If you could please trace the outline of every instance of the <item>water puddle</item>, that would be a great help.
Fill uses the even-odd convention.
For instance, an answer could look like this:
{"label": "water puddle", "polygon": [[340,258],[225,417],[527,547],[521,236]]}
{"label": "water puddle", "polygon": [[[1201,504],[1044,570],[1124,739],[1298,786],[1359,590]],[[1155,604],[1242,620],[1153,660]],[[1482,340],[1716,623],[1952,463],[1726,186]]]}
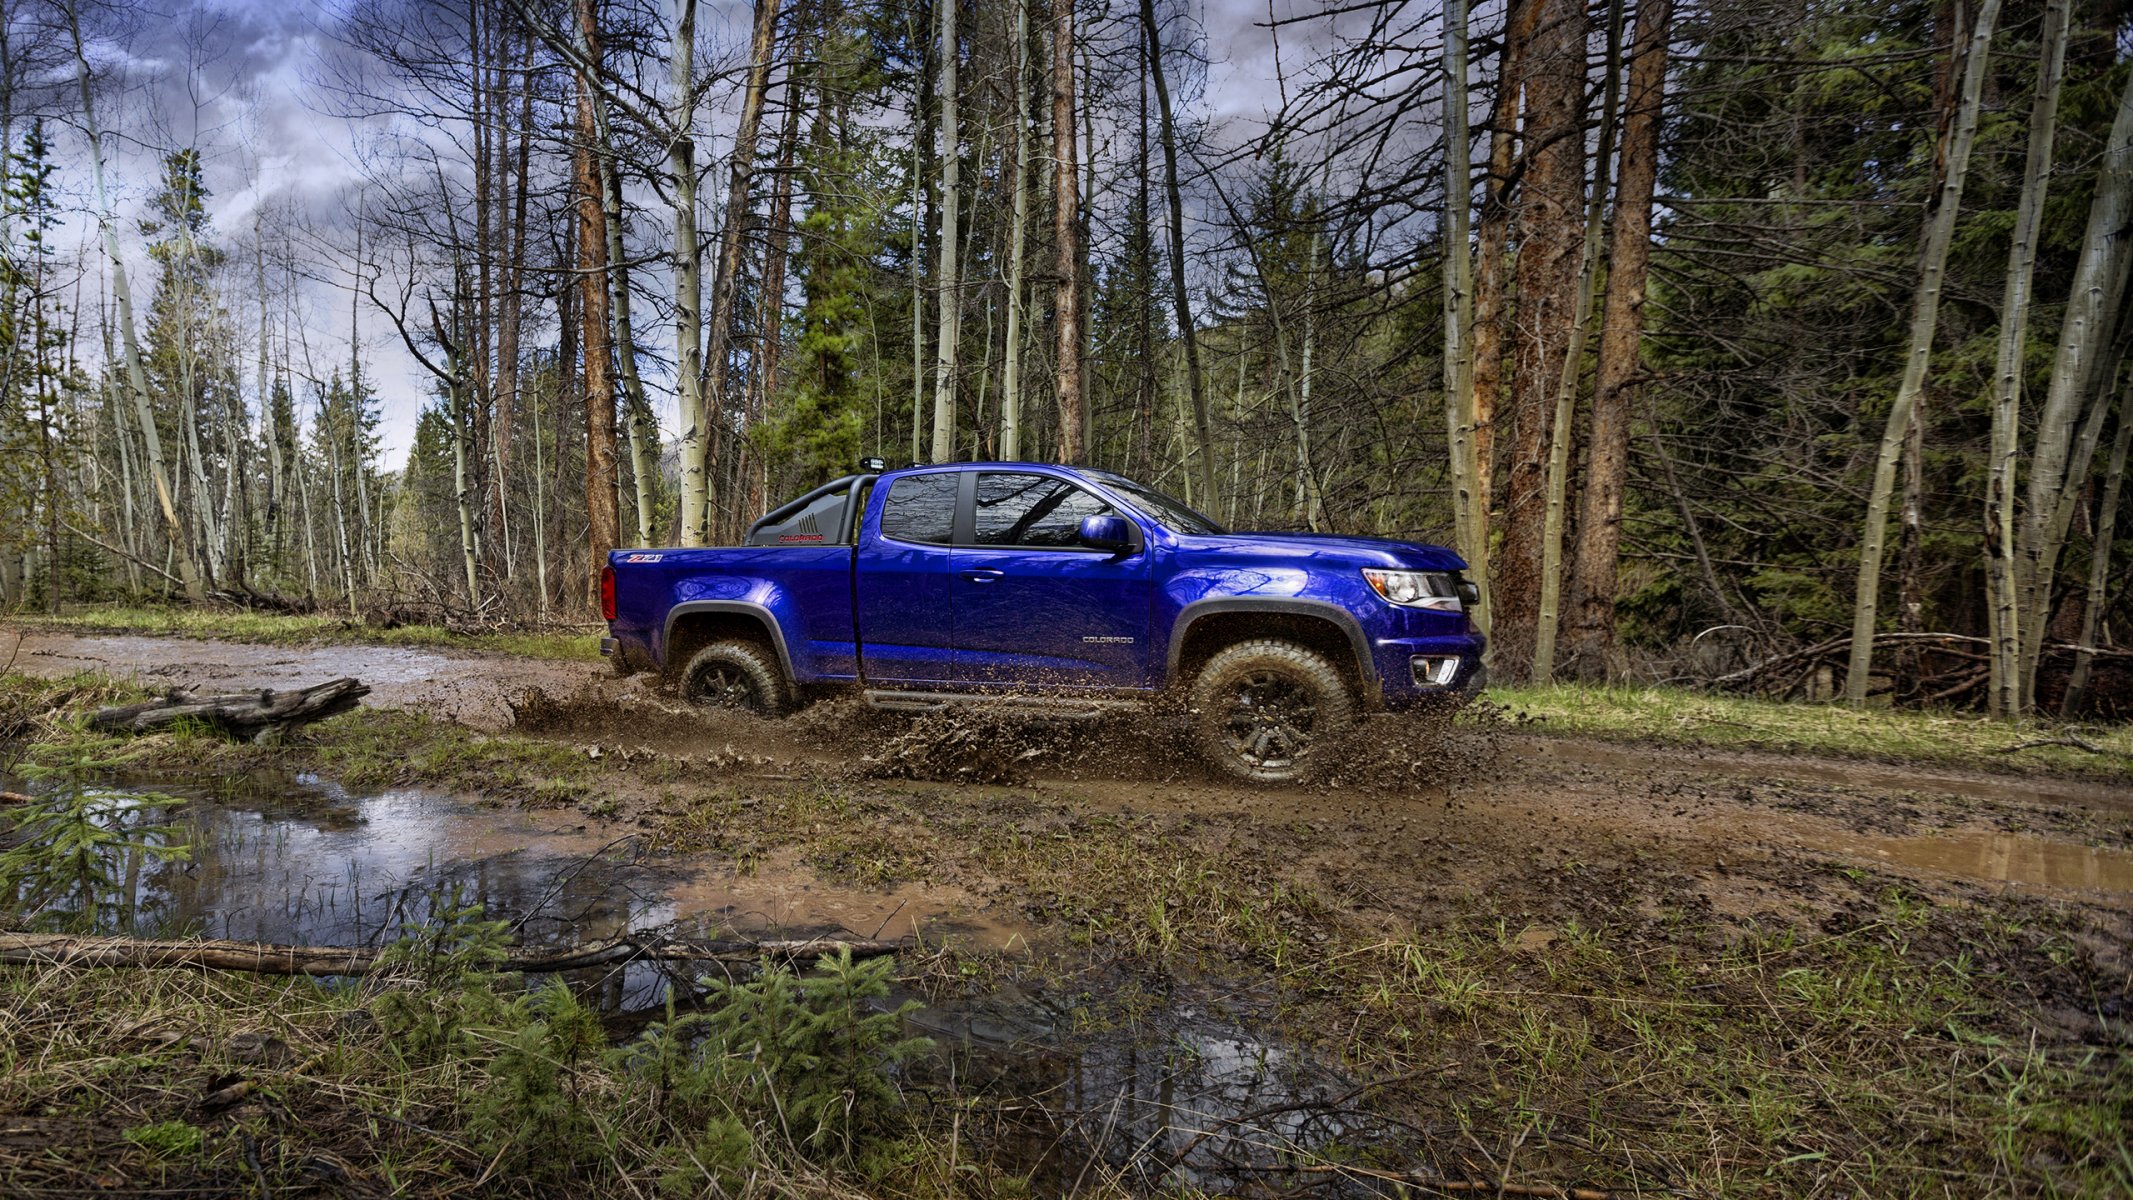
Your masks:
{"label": "water puddle", "polygon": [[215,790],[126,784],[90,788],[85,795],[124,829],[158,828],[153,839],[186,847],[184,858],[168,862],[146,853],[120,853],[113,873],[123,881],[117,909],[135,931],[315,945],[377,945],[426,920],[441,901],[481,905],[489,918],[513,921],[518,941],[536,945],[579,945],[652,929],[687,937],[841,934],[1003,944],[1020,931],[981,913],[976,898],[913,887],[882,891],[836,886],[796,861],[767,860],[751,870],[643,852],[632,835],[600,832],[564,813],[487,808],[448,794],[409,788],[360,795],[317,776],[267,774],[223,781]]}
{"label": "water puddle", "polygon": [[[1049,1188],[1069,1193],[1107,1181],[1150,1193],[1186,1188],[1223,1195],[1263,1191],[1336,1146],[1347,1161],[1400,1160],[1401,1130],[1370,1111],[1369,1092],[1307,1049],[1266,1032],[1267,1021],[1255,1004],[1236,1009],[1208,998],[1219,993],[1208,980],[1164,980],[1155,993],[1142,994],[1133,980],[1117,979],[1100,991],[1033,994],[1004,991],[979,1002],[942,1004],[917,1014],[916,1023],[940,1043],[959,1047],[952,1056],[962,1090],[1012,1099],[989,1138],[999,1162]],[[1309,1181],[1319,1195],[1375,1194],[1357,1180],[1317,1175]]]}
{"label": "water puddle", "polygon": [[1979,832],[1927,837],[1847,839],[1816,847],[1894,865],[1965,878],[2058,889],[2133,895],[2133,852],[2094,848],[2022,834]]}

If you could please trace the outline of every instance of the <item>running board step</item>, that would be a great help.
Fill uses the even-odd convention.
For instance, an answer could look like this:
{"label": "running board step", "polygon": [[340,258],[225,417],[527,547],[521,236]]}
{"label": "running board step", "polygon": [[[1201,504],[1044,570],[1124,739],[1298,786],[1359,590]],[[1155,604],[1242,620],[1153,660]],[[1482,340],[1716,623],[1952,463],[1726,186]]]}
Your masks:
{"label": "running board step", "polygon": [[869,706],[885,711],[931,713],[944,711],[952,707],[993,709],[1022,716],[1063,720],[1088,720],[1138,707],[1142,701],[1107,697],[1065,697],[1019,694],[907,691],[884,689],[867,689],[863,694]]}

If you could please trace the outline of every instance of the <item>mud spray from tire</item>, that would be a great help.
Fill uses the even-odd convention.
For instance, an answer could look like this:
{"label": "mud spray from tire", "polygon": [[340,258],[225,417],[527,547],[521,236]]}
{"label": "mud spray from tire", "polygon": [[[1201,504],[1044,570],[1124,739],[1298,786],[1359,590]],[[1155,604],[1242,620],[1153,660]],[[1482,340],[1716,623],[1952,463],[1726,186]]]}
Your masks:
{"label": "mud spray from tire", "polygon": [[[1070,719],[976,705],[917,715],[876,710],[854,695],[817,699],[782,718],[694,705],[637,681],[620,684],[602,680],[561,697],[535,686],[510,702],[514,729],[525,734],[624,750],[684,754],[726,765],[789,769],[850,779],[889,778],[990,785],[1021,785],[1048,778],[1242,786],[1204,763],[1193,745],[1190,714],[1182,700],[1168,700],[1098,718]],[[1469,783],[1492,773],[1505,735],[1524,719],[1484,699],[1459,712],[1427,711],[1367,715],[1312,749],[1308,780],[1283,790],[1433,790],[1451,779]]]}

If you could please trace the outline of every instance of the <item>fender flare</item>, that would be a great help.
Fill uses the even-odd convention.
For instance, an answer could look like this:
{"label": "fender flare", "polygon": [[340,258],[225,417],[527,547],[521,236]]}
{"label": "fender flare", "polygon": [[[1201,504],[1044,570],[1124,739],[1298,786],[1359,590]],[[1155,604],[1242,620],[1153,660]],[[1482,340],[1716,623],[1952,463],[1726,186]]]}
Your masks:
{"label": "fender flare", "polygon": [[694,614],[736,614],[753,618],[766,629],[788,683],[797,684],[798,678],[794,671],[783,629],[770,609],[757,603],[732,600],[695,600],[675,604],[667,612],[662,633],[661,651],[664,669],[668,672],[679,670],[684,664],[671,662],[672,631],[678,620]]}
{"label": "fender flare", "polygon": [[1184,646],[1192,625],[1203,617],[1224,613],[1251,612],[1304,616],[1328,621],[1344,634],[1355,657],[1360,679],[1364,687],[1366,704],[1379,693],[1380,683],[1368,640],[1354,616],[1346,610],[1329,602],[1277,597],[1222,597],[1195,601],[1183,607],[1173,621],[1168,650],[1166,677],[1175,684]]}

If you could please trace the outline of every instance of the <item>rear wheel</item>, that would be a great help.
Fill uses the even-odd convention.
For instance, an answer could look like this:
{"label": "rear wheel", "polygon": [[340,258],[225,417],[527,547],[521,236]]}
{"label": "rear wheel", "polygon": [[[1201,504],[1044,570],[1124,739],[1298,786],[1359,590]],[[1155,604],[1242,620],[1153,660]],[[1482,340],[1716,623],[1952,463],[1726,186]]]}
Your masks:
{"label": "rear wheel", "polygon": [[702,707],[739,709],[766,715],[777,715],[788,705],[788,691],[781,667],[765,648],[754,642],[733,640],[714,643],[697,652],[689,661],[679,680],[679,692],[685,700]]}
{"label": "rear wheel", "polygon": [[1230,646],[1212,657],[1193,681],[1188,698],[1195,741],[1209,764],[1236,778],[1255,783],[1286,783],[1306,777],[1312,767],[1311,754],[1353,723],[1357,703],[1344,676],[1325,655],[1303,646],[1280,640],[1257,640]]}

